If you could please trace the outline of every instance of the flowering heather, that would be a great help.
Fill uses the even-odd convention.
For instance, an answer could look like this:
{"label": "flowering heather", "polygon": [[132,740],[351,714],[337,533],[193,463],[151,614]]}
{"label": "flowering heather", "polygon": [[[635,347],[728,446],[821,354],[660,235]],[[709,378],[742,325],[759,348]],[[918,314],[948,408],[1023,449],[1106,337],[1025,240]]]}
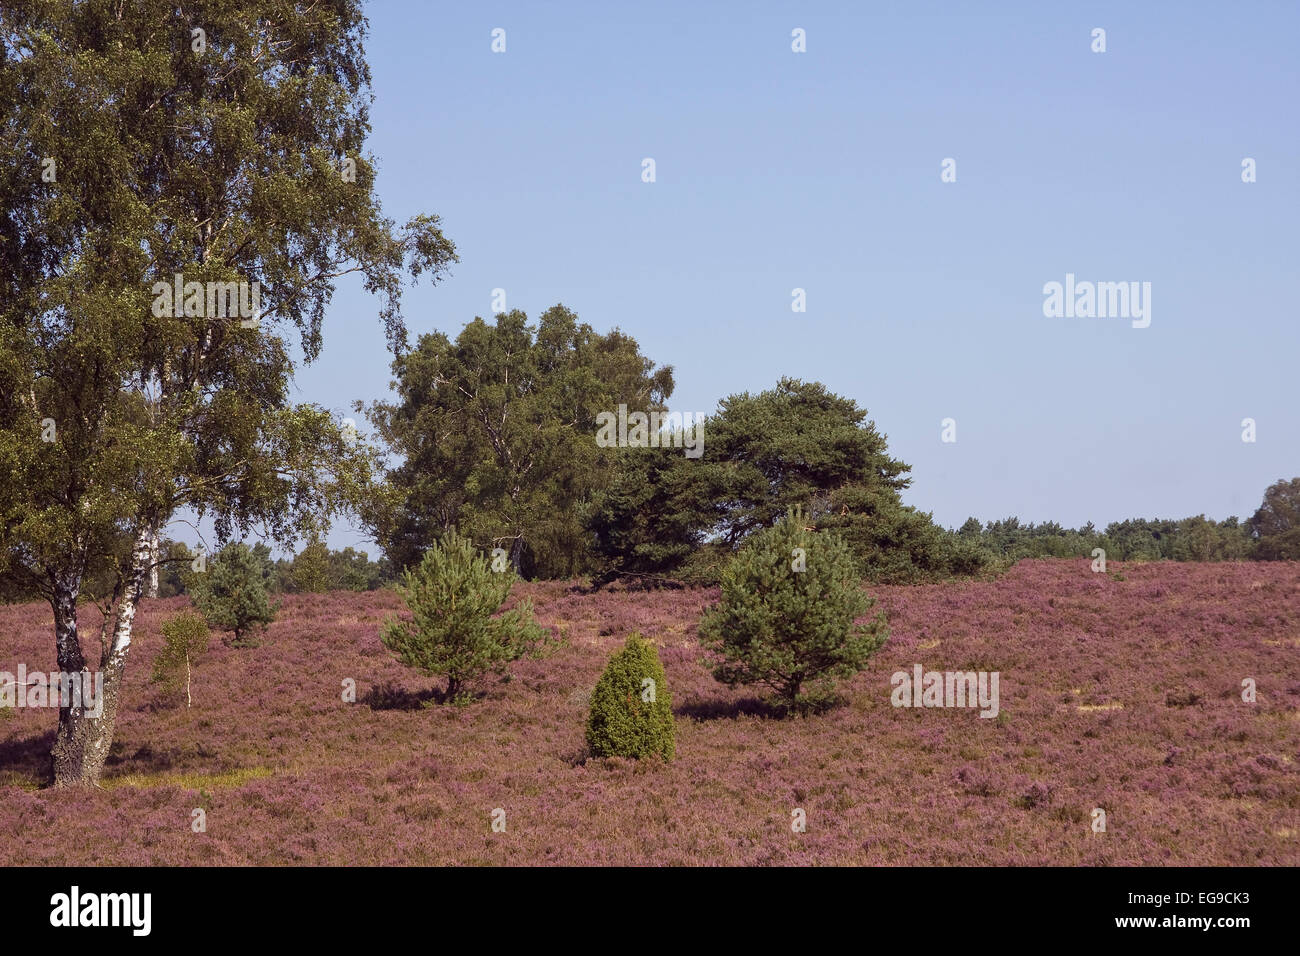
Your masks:
{"label": "flowering heather", "polygon": [[[97,864],[830,864],[1297,865],[1300,856],[1300,563],[1116,565],[1097,575],[1083,559],[1024,561],[998,581],[872,588],[890,619],[891,640],[844,689],[846,704],[821,715],[780,720],[751,691],[726,689],[711,678],[694,629],[717,590],[584,593],[556,583],[519,585],[515,595],[533,598],[537,620],[568,640],[546,658],[520,661],[478,701],[465,707],[423,706],[442,685],[398,665],[379,643],[380,623],[399,606],[391,592],[291,595],[258,648],[213,647],[194,671],[194,709],[157,707],[148,674],[162,646],[159,624],[186,604],[184,598],[144,602],[104,790],[42,790],[57,712],[20,709],[0,730],[0,865]],[[678,747],[672,764],[586,759],[583,733],[589,695],[609,657],[634,629],[656,642],[673,692]],[[920,664],[927,670],[1000,671],[1000,714],[988,720],[969,709],[895,708],[890,704],[890,674]],[[36,604],[0,608],[0,670],[52,668],[50,611]],[[206,808],[207,833],[190,832],[191,809]],[[1106,810],[1106,833],[1090,830],[1092,808]],[[807,811],[807,832],[791,832],[794,808]],[[1242,702],[1243,678],[1257,682],[1257,702]],[[357,681],[357,703],[342,702],[344,679]],[[506,810],[506,832],[491,829],[493,808]],[[83,615],[83,634],[98,634],[93,609]]]}

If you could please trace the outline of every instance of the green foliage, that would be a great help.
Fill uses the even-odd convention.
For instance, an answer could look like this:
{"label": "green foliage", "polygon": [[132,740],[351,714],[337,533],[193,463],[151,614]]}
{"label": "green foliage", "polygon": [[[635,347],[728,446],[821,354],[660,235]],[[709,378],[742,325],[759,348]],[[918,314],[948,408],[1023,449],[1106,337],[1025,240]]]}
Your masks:
{"label": "green foliage", "polygon": [[162,537],[159,550],[160,558],[158,598],[165,598],[185,594],[184,574],[188,570],[192,557],[190,550],[184,543]]}
{"label": "green foliage", "polygon": [[610,660],[593,692],[585,739],[594,756],[617,756],[636,759],[657,755],[668,762],[675,755],[675,724],[664,670],[655,645],[634,632]]}
{"label": "green foliage", "polygon": [[1207,519],[1204,514],[1184,519],[1178,523],[1172,550],[1172,557],[1179,561],[1233,561],[1245,559],[1251,552],[1252,544],[1244,526],[1239,525],[1235,515],[1220,523]]}
{"label": "green foliage", "polygon": [[375,562],[369,560],[366,552],[347,547],[340,551],[329,549],[322,544],[310,544],[291,560],[281,560],[276,564],[275,589],[286,592],[319,592],[345,590],[361,592],[377,589],[392,580],[390,566],[386,560]]}
{"label": "green foliage", "polygon": [[413,618],[409,621],[390,619],[383,627],[381,639],[403,664],[433,675],[447,676],[446,700],[464,701],[468,686],[489,671],[502,672],[508,663],[540,648],[548,634],[532,620],[531,603],[526,601],[505,614],[498,614],[517,577],[509,570],[493,572],[487,559],[478,553],[472,542],[452,530],[428,550],[417,567],[404,573],[398,589]]}
{"label": "green foliage", "polygon": [[670,576],[686,578],[682,568],[706,543],[706,534],[724,520],[726,472],[721,465],[686,458],[680,448],[621,448],[615,456],[614,474],[609,485],[597,491],[585,515],[585,527],[590,531],[599,570],[594,581],[600,585],[620,576],[630,576],[652,582]]}
{"label": "green foliage", "polygon": [[1264,560],[1300,560],[1300,476],[1289,481],[1279,480],[1266,490],[1261,506],[1248,522],[1250,534],[1257,540],[1257,556]]}
{"label": "green foliage", "polygon": [[155,659],[150,682],[161,685],[163,692],[169,694],[179,693],[183,686],[186,693],[187,708],[192,702],[190,691],[192,668],[198,657],[207,650],[210,639],[210,632],[205,620],[198,614],[187,610],[174,615],[162,624],[161,629],[164,641],[163,649]]}
{"label": "green foliage", "polygon": [[[368,27],[360,0],[301,3],[261,0],[204,1],[197,10],[168,0],[133,0],[130,4],[37,0],[0,5],[0,410],[0,571],[51,602],[59,669],[79,672],[86,664],[72,613],[86,574],[110,559],[122,535],[134,543],[105,598],[118,606],[101,659],[125,662],[136,601],[150,564],[146,543],[182,510],[211,521],[220,540],[261,528],[282,544],[317,526],[325,516],[370,500],[383,459],[378,449],[355,439],[327,409],[292,402],[291,381],[298,359],[312,363],[321,352],[323,317],[339,277],[352,273],[379,301],[378,316],[391,351],[407,345],[400,304],[405,275],[439,280],[456,257],[435,216],[418,214],[401,226],[382,214],[368,141],[371,75],[364,52]],[[110,744],[114,723],[64,711],[53,751],[59,782],[94,782]],[[217,302],[218,283],[229,284],[248,308]],[[201,53],[192,48],[189,31],[201,22],[207,42]],[[112,694],[123,668],[109,667],[105,690]],[[183,302],[169,303],[179,275]]]}
{"label": "green foliage", "polygon": [[340,551],[329,551],[329,572],[330,590],[368,591],[377,589],[390,579],[390,570],[386,561],[371,562],[366,552],[347,547]]}
{"label": "green foliage", "polygon": [[[6,4],[0,15],[0,47],[20,54],[0,57],[1,149],[14,169],[41,170],[44,157],[57,159],[57,187],[27,174],[0,176],[0,468],[0,544],[16,574],[35,584],[95,566],[121,535],[161,528],[177,509],[191,508],[211,515],[221,536],[263,525],[285,541],[326,514],[367,496],[369,477],[379,460],[375,449],[346,439],[328,411],[289,403],[293,336],[309,362],[320,352],[322,318],[338,274],[357,271],[381,300],[380,317],[394,349],[405,344],[399,305],[404,270],[440,279],[456,255],[433,216],[418,216],[400,228],[380,212],[368,152],[369,70],[362,53],[366,27],[359,0],[288,6],[269,0],[237,0],[204,6],[205,55],[190,50],[191,14],[164,0],[140,0],[126,8],[58,3]],[[255,328],[234,317],[159,310],[155,283],[168,285],[179,272],[186,282],[259,283],[267,307]],[[355,182],[339,175],[343,156],[356,161]],[[41,440],[45,420],[53,422],[52,441]],[[130,561],[117,564],[129,580]]]}
{"label": "green foliage", "polygon": [[[824,385],[783,377],[775,388],[755,395],[741,393],[722,400],[718,415],[707,420],[705,460],[725,462],[731,472],[727,515],[718,530],[734,546],[754,531],[774,525],[792,507],[801,507],[815,520],[833,509],[832,492],[852,489],[871,500],[876,511],[901,507],[897,494],[910,484],[910,466],[888,456],[884,437],[853,400],[833,394]],[[853,506],[856,502],[847,498],[839,507]]]}
{"label": "green foliage", "polygon": [[634,409],[661,409],[673,386],[671,368],[655,369],[631,338],[616,330],[601,336],[559,304],[543,313],[535,329],[519,310],[498,314],[493,325],[476,317],[453,342],[441,332],[422,336],[416,349],[393,362],[398,402],[373,404],[366,413],[404,463],[388,474],[391,491],[370,509],[368,523],[394,565],[408,568],[431,542],[453,525],[483,546],[504,548],[517,574],[568,578],[589,567],[588,538],[579,514],[594,492],[608,484],[615,450],[596,446],[596,416],[623,403]]}
{"label": "green foliage", "polygon": [[[1112,541],[1105,538],[1090,523],[1079,530],[1065,528],[1055,522],[1022,524],[1016,516],[989,522],[983,529],[975,518],[969,518],[957,534],[964,539],[979,542],[985,550],[1013,561],[1022,558],[1051,557],[1077,557],[1090,556],[1093,548],[1104,547],[1109,557],[1120,560],[1125,559]],[[1145,538],[1140,530],[1130,543],[1137,548]]]}
{"label": "green foliage", "polygon": [[265,629],[275,618],[279,606],[270,604],[267,588],[273,573],[269,548],[259,542],[253,549],[241,542],[231,542],[206,561],[206,570],[189,572],[186,577],[186,587],[194,603],[211,626],[233,634],[232,647],[256,646],[255,634]]}
{"label": "green foliage", "polygon": [[975,576],[998,569],[996,557],[976,540],[949,532],[935,524],[930,515],[902,504],[896,493],[886,488],[858,482],[835,490],[829,496],[830,505],[815,523],[818,530],[832,531],[840,536],[853,554],[859,576],[880,583],[914,583],[957,576]]}
{"label": "green foliage", "polygon": [[892,583],[974,574],[990,569],[994,560],[976,542],[959,540],[934,524],[929,515],[903,505],[899,493],[909,485],[909,466],[888,456],[885,439],[854,401],[831,393],[822,385],[783,377],[773,389],[755,395],[740,393],[724,399],[717,414],[704,423],[704,456],[695,460],[660,449],[630,449],[618,458],[619,472],[606,490],[596,496],[586,518],[603,571],[597,582],[622,574],[680,576],[688,565],[697,578],[700,564],[689,557],[711,540],[733,549],[754,532],[772,526],[791,506],[803,507],[814,527],[838,531],[854,553],[860,576]]}
{"label": "green foliage", "polygon": [[723,572],[721,602],[705,612],[698,629],[704,646],[723,657],[713,676],[727,684],[763,684],[774,690],[786,704],[802,709],[821,706],[833,700],[833,682],[864,669],[870,656],[887,641],[888,632],[883,611],[865,624],[856,624],[876,603],[861,590],[855,559],[847,546],[835,533],[812,531],[801,512],[793,508],[776,526],[753,535]]}
{"label": "green foliage", "polygon": [[313,535],[301,552],[294,559],[291,566],[291,578],[294,590],[299,592],[322,593],[330,589],[330,570],[329,549],[318,536]]}
{"label": "green foliage", "polygon": [[[317,552],[308,552],[309,546],[289,559],[281,558],[275,562],[271,591],[285,593],[315,593],[345,590],[361,592],[377,589],[394,580],[390,566],[385,558],[375,562],[370,560],[365,552],[349,547],[340,551],[323,547]],[[299,581],[312,585],[311,590],[300,586]]]}
{"label": "green foliage", "polygon": [[982,529],[974,518],[968,519],[956,536],[961,539],[979,543],[983,549],[1012,562],[1024,558],[1055,557],[1091,557],[1094,549],[1103,548],[1109,560],[1132,561],[1176,560],[1183,561],[1230,561],[1252,557],[1253,546],[1247,528],[1233,516],[1218,522],[1200,515],[1179,520],[1157,519],[1129,519],[1109,524],[1102,533],[1090,523],[1078,529],[1066,528],[1055,522],[1022,524],[1015,516],[989,523]]}

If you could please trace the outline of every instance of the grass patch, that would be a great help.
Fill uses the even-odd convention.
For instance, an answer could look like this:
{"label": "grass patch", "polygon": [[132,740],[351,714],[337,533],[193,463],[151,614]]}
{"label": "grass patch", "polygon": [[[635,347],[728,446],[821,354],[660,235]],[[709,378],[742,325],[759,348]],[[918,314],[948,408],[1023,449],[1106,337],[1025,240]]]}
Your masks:
{"label": "grass patch", "polygon": [[18,771],[0,771],[0,787],[16,787],[31,792],[41,789],[42,784],[40,780]]}
{"label": "grass patch", "polygon": [[121,787],[149,788],[163,786],[174,786],[194,790],[218,788],[237,788],[254,780],[273,776],[273,770],[268,767],[251,767],[211,774],[175,772],[162,772],[154,774],[132,774],[105,779],[100,784],[105,789],[115,789]]}

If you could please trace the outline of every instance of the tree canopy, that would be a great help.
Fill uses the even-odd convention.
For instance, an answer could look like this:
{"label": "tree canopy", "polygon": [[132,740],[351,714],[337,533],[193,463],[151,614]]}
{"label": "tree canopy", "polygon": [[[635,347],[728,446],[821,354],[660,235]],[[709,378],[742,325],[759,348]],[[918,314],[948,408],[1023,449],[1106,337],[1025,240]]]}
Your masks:
{"label": "tree canopy", "polygon": [[1258,540],[1257,548],[1259,557],[1270,560],[1300,560],[1300,476],[1289,481],[1279,480],[1267,488],[1260,507],[1249,521],[1250,533]]}
{"label": "tree canopy", "polygon": [[704,454],[692,460],[657,449],[628,449],[618,458],[619,470],[609,488],[595,499],[587,521],[608,577],[620,574],[669,574],[709,541],[722,556],[733,551],[756,532],[774,526],[793,507],[800,507],[811,527],[834,530],[846,540],[862,575],[892,582],[979,571],[989,558],[977,545],[964,544],[934,524],[929,516],[903,504],[899,493],[909,485],[910,466],[888,455],[885,437],[854,400],[830,392],[823,384],[783,377],[772,390],[728,396],[704,425]]}
{"label": "tree canopy", "polygon": [[[115,577],[102,656],[108,706],[97,721],[65,707],[54,747],[57,782],[94,782],[111,741],[118,682],[153,538],[179,508],[211,516],[220,538],[257,527],[268,537],[289,541],[364,492],[377,459],[375,450],[347,438],[328,409],[289,402],[295,346],[307,363],[321,351],[321,321],[338,277],[355,272],[381,301],[378,313],[391,346],[406,342],[399,306],[403,272],[439,279],[456,256],[435,215],[416,216],[401,227],[383,216],[373,191],[374,165],[366,153],[370,75],[362,47],[367,28],[357,0],[330,0],[306,6],[270,0],[225,0],[182,6],[160,0],[130,3],[23,0],[0,9],[0,197],[0,468],[13,476],[0,491],[0,569],[52,602],[60,669],[83,670],[74,608],[87,574],[108,565]],[[133,542],[125,558],[117,546],[123,538]]]}
{"label": "tree canopy", "polygon": [[392,494],[371,511],[371,526],[392,561],[409,567],[434,540],[453,525],[483,549],[503,549],[518,572],[546,576],[570,576],[588,568],[588,541],[579,514],[596,489],[607,484],[615,449],[599,448],[595,441],[597,415],[623,404],[644,410],[660,410],[673,389],[672,370],[642,356],[636,341],[617,330],[601,335],[560,304],[542,313],[535,328],[519,310],[498,314],[492,324],[476,317],[453,341],[440,332],[422,336],[416,348],[393,361],[397,402],[373,404],[365,411],[391,448],[404,459],[387,474]]}

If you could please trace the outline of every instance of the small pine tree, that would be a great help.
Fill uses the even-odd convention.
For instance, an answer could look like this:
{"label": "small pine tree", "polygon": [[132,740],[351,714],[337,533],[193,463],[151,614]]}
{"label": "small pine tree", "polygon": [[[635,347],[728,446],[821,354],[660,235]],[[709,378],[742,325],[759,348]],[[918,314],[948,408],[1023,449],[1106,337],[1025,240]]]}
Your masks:
{"label": "small pine tree", "polygon": [[889,637],[883,612],[864,625],[855,625],[876,603],[862,591],[852,552],[836,534],[806,529],[802,512],[793,508],[777,525],[753,535],[723,572],[721,602],[704,613],[698,629],[704,646],[723,657],[713,676],[725,684],[763,684],[773,689],[788,706],[802,710],[822,706],[832,701],[834,680],[862,671],[870,657]]}
{"label": "small pine tree", "polygon": [[234,635],[229,645],[236,647],[256,646],[255,632],[266,628],[274,619],[279,607],[270,603],[267,586],[271,571],[265,556],[239,541],[228,544],[209,560],[205,570],[192,572],[186,576],[186,588],[200,612],[211,626]]}
{"label": "small pine tree", "polygon": [[516,579],[511,569],[495,572],[470,541],[452,531],[425,553],[420,565],[404,574],[397,590],[413,616],[410,622],[392,618],[384,624],[381,639],[402,663],[432,675],[447,677],[446,700],[464,702],[468,686],[489,671],[503,672],[507,664],[537,649],[547,639],[547,632],[533,621],[531,603],[526,601],[505,614],[497,616]]}
{"label": "small pine tree", "polygon": [[636,759],[658,754],[667,762],[675,756],[675,724],[663,667],[654,644],[634,633],[611,659],[593,691],[586,733],[588,746],[594,756],[618,756]]}
{"label": "small pine tree", "polygon": [[200,614],[187,610],[174,615],[162,624],[161,629],[164,640],[164,648],[155,660],[151,681],[162,686],[163,691],[170,694],[178,693],[181,687],[185,687],[187,708],[192,705],[191,685],[192,665],[209,646],[210,630]]}
{"label": "small pine tree", "polygon": [[317,536],[313,536],[299,554],[294,558],[291,568],[291,578],[294,589],[300,592],[315,593],[322,593],[330,590],[330,552],[325,543]]}

